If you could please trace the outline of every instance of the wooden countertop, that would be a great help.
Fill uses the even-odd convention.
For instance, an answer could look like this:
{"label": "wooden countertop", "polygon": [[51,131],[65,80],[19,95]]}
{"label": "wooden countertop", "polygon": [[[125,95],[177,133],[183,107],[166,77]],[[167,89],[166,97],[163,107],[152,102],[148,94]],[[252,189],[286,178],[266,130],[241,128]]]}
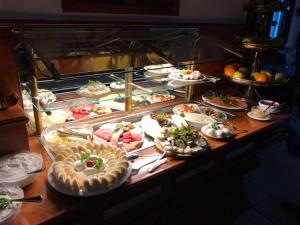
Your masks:
{"label": "wooden countertop", "polygon": [[[105,202],[114,201],[112,196],[122,196],[119,194],[154,180],[164,175],[164,174],[173,172],[180,168],[184,168],[188,162],[168,157],[167,163],[162,165],[153,173],[147,173],[146,167],[142,168],[137,175],[132,175],[125,185],[112,191],[112,192],[99,196],[91,198],[76,198],[62,195],[51,188],[47,182],[47,170],[51,164],[51,160],[37,138],[33,136],[34,137],[29,137],[29,142],[31,151],[42,154],[44,160],[44,164],[47,169],[43,172],[39,174],[35,182],[28,186],[24,189],[26,197],[43,194],[44,198],[42,204],[24,203],[23,204],[20,212],[12,224],[14,225],[37,224],[49,222],[53,221],[66,213],[75,212],[79,209],[83,210],[94,206],[105,198]],[[254,120],[248,117],[245,111],[229,111],[239,116],[229,121],[239,129],[245,129],[249,131],[246,133],[240,133],[230,140],[215,140],[211,138],[207,138],[213,152],[221,152],[230,151],[235,145],[237,143],[253,139],[266,132],[271,132],[274,128],[284,126],[287,122],[289,118],[289,114],[272,114],[273,120],[267,122]],[[140,152],[140,156],[155,153],[156,149],[153,147]],[[140,157],[136,160],[142,160],[144,157]]]}

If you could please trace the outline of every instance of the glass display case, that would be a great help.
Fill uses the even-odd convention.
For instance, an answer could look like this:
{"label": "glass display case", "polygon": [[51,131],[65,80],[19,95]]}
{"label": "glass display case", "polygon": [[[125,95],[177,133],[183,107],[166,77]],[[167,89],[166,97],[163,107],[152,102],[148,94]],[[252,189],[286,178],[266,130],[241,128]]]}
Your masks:
{"label": "glass display case", "polygon": [[54,123],[62,123],[70,121],[84,120],[120,111],[125,111],[129,113],[138,108],[167,101],[171,102],[180,98],[190,103],[192,97],[193,85],[211,82],[216,82],[218,78],[197,71],[197,64],[224,59],[226,52],[214,40],[209,42],[209,37],[202,36],[198,28],[135,27],[77,27],[63,27],[17,28],[12,30],[15,42],[15,48],[22,89],[24,107],[30,119],[30,126],[36,129],[36,133],[40,134],[44,128]]}

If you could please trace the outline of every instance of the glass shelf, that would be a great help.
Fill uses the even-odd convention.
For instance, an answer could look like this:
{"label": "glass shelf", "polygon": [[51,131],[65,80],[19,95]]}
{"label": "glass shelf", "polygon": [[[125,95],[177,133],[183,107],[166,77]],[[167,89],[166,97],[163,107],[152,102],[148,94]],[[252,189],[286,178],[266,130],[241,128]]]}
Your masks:
{"label": "glass shelf", "polygon": [[[98,104],[103,104],[109,107],[109,103],[112,103],[112,108],[116,108],[114,102],[123,102],[130,96],[125,94],[125,78],[130,72],[116,72],[112,73],[96,74],[90,76],[78,77],[73,77],[68,79],[60,80],[42,81],[38,82],[39,93],[39,97],[33,97],[30,92],[29,82],[21,84],[26,92],[27,92],[23,98],[25,102],[29,102],[29,104],[24,104],[26,109],[28,110],[32,109],[32,105],[38,112],[49,112],[60,109],[71,109],[77,107],[84,107],[85,105]],[[211,77],[190,83],[174,80],[170,77],[168,73],[162,73],[166,70],[176,70],[175,66],[164,66],[163,70],[158,68],[158,65],[154,65],[153,68],[143,69],[145,68],[137,69],[132,73],[132,81],[131,83],[134,106],[152,104],[154,103],[146,99],[151,97],[151,95],[163,93],[168,96],[168,91],[175,92],[175,98],[177,93],[182,93],[182,89],[183,89],[190,85],[200,84],[212,82],[216,82],[219,78]],[[95,81],[106,87],[107,91],[101,95],[88,96],[79,93],[79,90],[90,82],[94,83]],[[111,85],[118,83],[124,85],[124,88],[119,90]],[[181,69],[187,70],[187,67],[178,67]],[[125,107],[117,107],[118,110],[121,110]],[[33,98],[40,101],[31,101]],[[177,92],[179,88],[181,91]]]}
{"label": "glass shelf", "polygon": [[[78,94],[78,86],[77,89],[73,91],[69,91],[61,92],[61,89],[56,89],[52,92],[55,97],[55,99],[52,98],[53,102],[46,103],[43,99],[38,97],[39,101],[39,106],[33,101],[32,105],[40,112],[47,112],[59,109],[65,109],[77,107],[81,107],[86,105],[95,104],[101,104],[104,102],[108,102],[115,101],[120,102],[124,99],[129,97],[125,94],[125,90],[119,91],[114,91],[112,90],[108,93],[100,97],[92,98],[82,96]],[[166,79],[162,81],[158,81],[153,79],[147,78],[138,78],[134,80],[131,84],[132,88],[132,96],[134,100],[138,99],[138,96],[147,98],[148,96],[153,95],[157,93],[165,93],[171,91],[176,93],[179,88],[185,88],[188,84],[183,84],[179,86],[173,87],[168,85],[167,78],[169,77],[161,77],[158,79]],[[32,96],[28,95],[22,97],[31,103]],[[40,89],[40,94],[43,95],[47,89]],[[112,83],[102,83],[108,87]],[[30,106],[24,108],[30,109]]]}
{"label": "glass shelf", "polygon": [[[192,92],[190,86],[208,83],[215,83],[218,79],[205,74],[195,73],[198,64],[220,60],[224,60],[227,54],[215,38],[205,37],[198,28],[174,28],[141,26],[117,27],[111,26],[103,27],[99,26],[73,27],[55,27],[23,28],[13,29],[12,33],[14,37],[17,62],[23,93],[23,99],[25,110],[29,113],[35,112],[35,122],[46,115],[72,112],[75,116],[78,111],[88,110],[92,112],[100,112],[92,116],[102,115],[101,106],[108,108],[107,113],[126,110],[130,113],[132,108],[180,98],[190,98]],[[80,91],[88,84],[96,84],[101,87],[103,91],[97,94],[95,89],[87,91]],[[176,71],[182,72],[179,76]]]}

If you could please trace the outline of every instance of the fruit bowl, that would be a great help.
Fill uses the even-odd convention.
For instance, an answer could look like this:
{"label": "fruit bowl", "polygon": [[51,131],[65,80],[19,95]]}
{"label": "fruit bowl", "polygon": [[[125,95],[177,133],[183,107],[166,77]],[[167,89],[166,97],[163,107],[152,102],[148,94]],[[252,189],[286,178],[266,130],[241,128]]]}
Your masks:
{"label": "fruit bowl", "polygon": [[246,99],[249,106],[256,104],[257,101],[262,98],[258,92],[257,88],[261,87],[265,88],[272,87],[279,87],[288,83],[290,79],[284,74],[279,72],[275,73],[266,70],[262,70],[249,74],[249,70],[245,67],[241,67],[237,62],[232,64],[227,64],[224,69],[223,77],[228,80],[237,84],[245,86],[247,88],[243,96]]}
{"label": "fruit bowl", "polygon": [[224,76],[226,79],[238,84],[246,86],[267,87],[279,86],[285,84],[290,80],[288,79],[286,79],[281,82],[276,83],[272,82],[266,82],[253,80],[245,78],[236,78],[228,76],[224,74]]}
{"label": "fruit bowl", "polygon": [[246,68],[237,63],[232,63],[234,64],[227,64],[224,68],[224,77],[233,82],[241,85],[250,86],[264,87],[275,86],[279,86],[288,82],[288,79],[286,75],[282,73],[279,72],[275,73],[270,72],[272,71],[264,70],[257,71],[250,74],[249,75],[249,70]]}

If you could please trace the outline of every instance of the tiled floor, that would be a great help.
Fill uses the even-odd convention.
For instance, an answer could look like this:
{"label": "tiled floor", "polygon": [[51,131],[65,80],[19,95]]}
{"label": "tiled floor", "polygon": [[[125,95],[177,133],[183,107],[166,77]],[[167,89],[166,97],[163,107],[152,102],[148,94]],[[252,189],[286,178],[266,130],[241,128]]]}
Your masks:
{"label": "tiled floor", "polygon": [[[265,150],[257,156],[261,164],[258,168],[246,175],[244,180],[244,184],[251,207],[235,221],[234,225],[300,225],[300,157],[295,156],[287,152],[286,142],[281,142]],[[285,200],[299,206],[299,208],[284,204],[283,203]]]}

